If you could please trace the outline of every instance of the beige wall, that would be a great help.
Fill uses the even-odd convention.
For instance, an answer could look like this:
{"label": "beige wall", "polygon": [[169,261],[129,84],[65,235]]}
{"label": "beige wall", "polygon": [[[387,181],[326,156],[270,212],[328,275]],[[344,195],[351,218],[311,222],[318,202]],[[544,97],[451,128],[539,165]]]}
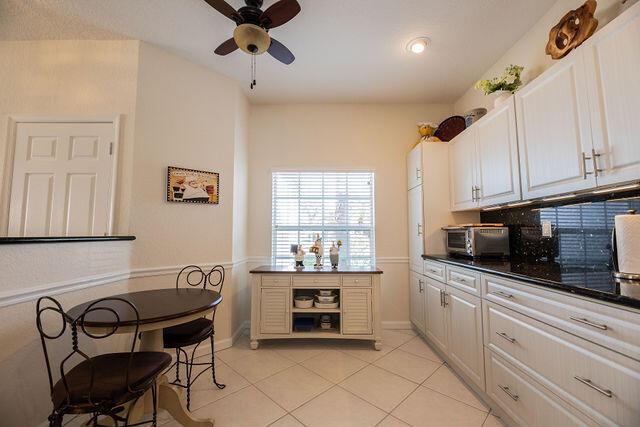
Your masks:
{"label": "beige wall", "polygon": [[408,267],[406,161],[405,156],[417,140],[417,121],[439,121],[450,115],[451,107],[447,105],[261,105],[251,107],[249,163],[249,228],[248,249],[250,257],[269,258],[271,254],[271,171],[278,168],[311,169],[370,169],[375,171],[376,187],[376,255],[379,265],[385,272],[383,279],[383,322],[408,322]]}
{"label": "beige wall", "polygon": [[[510,64],[524,65],[523,80],[525,84],[539,75],[555,62],[544,52],[547,43],[550,29],[556,24],[565,13],[582,5],[585,0],[558,0],[546,14],[492,66],[478,79],[490,78],[501,75],[505,68]],[[461,114],[473,108],[483,107],[492,110],[494,95],[486,96],[471,86],[462,97],[455,102],[454,109],[457,114]],[[596,12],[596,17],[599,21],[600,29],[618,15],[624,8],[620,0],[599,0]],[[627,7],[638,0],[628,0]]]}
{"label": "beige wall", "polygon": [[0,42],[0,126],[0,197],[0,236],[6,235],[7,227],[11,169],[9,159],[11,154],[7,127],[9,115],[40,116],[110,116],[121,115],[121,137],[119,155],[119,183],[117,191],[115,227],[116,233],[126,234],[128,230],[129,187],[125,183],[130,181],[130,173],[133,156],[133,146],[139,41],[60,41]]}
{"label": "beige wall", "polygon": [[[227,346],[233,334],[249,316],[242,308],[248,305],[246,277],[247,133],[249,105],[235,82],[148,44],[135,41],[45,41],[0,43],[0,153],[3,166],[7,145],[7,115],[122,115],[122,145],[119,174],[117,231],[137,235],[135,242],[114,242],[0,246],[0,378],[4,379],[0,399],[0,425],[36,425],[45,420],[50,408],[42,353],[35,325],[35,301],[29,299],[43,292],[53,293],[66,288],[65,293],[56,296],[67,309],[80,302],[124,292],[175,286],[175,267],[189,263],[225,263],[228,273],[223,293],[224,299],[216,318],[216,342]],[[217,206],[182,205],[165,202],[166,169],[168,165],[215,171],[221,175],[221,203]],[[21,295],[27,302],[2,306],[7,297]],[[110,343],[110,348],[122,348],[125,337]],[[7,197],[6,184],[2,196]],[[9,399],[8,389],[15,395]]]}

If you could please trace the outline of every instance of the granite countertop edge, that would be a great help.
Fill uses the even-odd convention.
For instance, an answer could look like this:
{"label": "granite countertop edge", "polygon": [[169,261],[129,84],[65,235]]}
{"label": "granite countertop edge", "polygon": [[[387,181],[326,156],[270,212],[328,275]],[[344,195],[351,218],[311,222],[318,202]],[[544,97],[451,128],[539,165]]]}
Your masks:
{"label": "granite countertop edge", "polygon": [[[621,306],[640,309],[640,299],[630,297],[577,286],[569,285],[558,282],[511,272],[500,271],[490,266],[470,265],[468,263],[471,259],[457,259],[442,255],[432,255],[426,254],[421,257],[426,260],[432,260],[494,275],[552,289],[571,294],[587,297]],[[477,260],[473,262],[482,262]]]}
{"label": "granite countertop edge", "polygon": [[268,265],[263,265],[250,270],[250,273],[255,274],[383,274],[382,270],[378,268],[362,269],[353,268],[355,269],[345,268],[332,269],[329,267],[324,267],[321,269],[316,269],[312,267],[307,267],[303,269],[296,269],[292,267],[284,267]]}

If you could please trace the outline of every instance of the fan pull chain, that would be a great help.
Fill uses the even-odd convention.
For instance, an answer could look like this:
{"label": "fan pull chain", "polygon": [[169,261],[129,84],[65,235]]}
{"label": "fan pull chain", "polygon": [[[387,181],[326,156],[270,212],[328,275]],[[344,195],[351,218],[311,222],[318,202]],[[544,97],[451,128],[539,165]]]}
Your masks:
{"label": "fan pull chain", "polygon": [[252,53],[251,58],[251,79],[250,88],[253,90],[256,85],[256,55]]}

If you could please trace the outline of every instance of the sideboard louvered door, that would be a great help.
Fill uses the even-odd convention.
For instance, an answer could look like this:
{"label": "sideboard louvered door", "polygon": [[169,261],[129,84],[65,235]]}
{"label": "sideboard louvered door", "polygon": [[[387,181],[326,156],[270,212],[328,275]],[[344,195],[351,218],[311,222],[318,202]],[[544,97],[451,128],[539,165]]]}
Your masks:
{"label": "sideboard louvered door", "polygon": [[290,321],[291,317],[290,310],[290,288],[261,288],[260,321],[261,333],[266,334],[288,334],[291,332]]}
{"label": "sideboard louvered door", "polygon": [[343,288],[341,298],[343,319],[342,320],[343,334],[348,335],[371,334],[373,325],[372,312],[372,289]]}

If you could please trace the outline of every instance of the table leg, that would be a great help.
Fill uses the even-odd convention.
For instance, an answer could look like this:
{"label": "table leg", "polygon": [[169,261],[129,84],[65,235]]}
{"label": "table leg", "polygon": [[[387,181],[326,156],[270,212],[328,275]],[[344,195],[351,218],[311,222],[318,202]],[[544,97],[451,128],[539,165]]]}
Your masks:
{"label": "table leg", "polygon": [[[162,375],[157,379],[158,395],[158,407],[164,409],[177,421],[186,427],[213,427],[214,423],[212,419],[207,420],[194,418],[187,409],[186,406],[180,397],[180,393],[177,388],[171,385],[166,375]],[[163,346],[163,342],[162,329],[142,332],[140,351],[164,351]],[[147,413],[151,413],[152,405],[151,393],[147,393],[144,397],[144,405],[137,405],[134,409],[136,416],[141,411]]]}

